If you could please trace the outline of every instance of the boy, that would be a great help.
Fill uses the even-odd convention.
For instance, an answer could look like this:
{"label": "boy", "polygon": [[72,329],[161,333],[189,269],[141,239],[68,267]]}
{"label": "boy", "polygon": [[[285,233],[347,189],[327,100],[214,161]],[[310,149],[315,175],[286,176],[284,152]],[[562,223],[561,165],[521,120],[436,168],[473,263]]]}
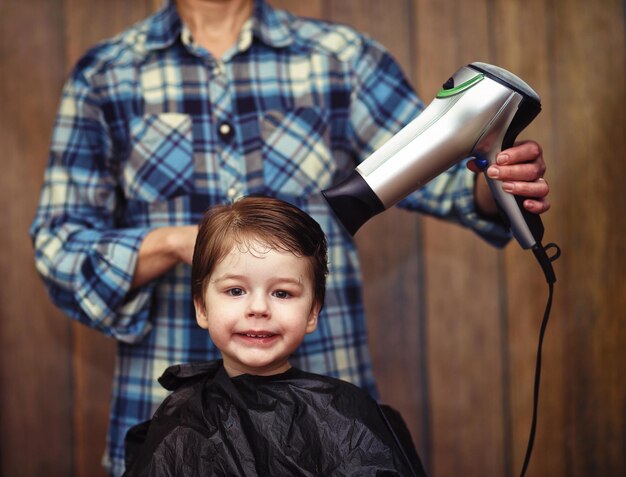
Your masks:
{"label": "boy", "polygon": [[276,199],[249,196],[230,205],[212,208],[201,221],[192,263],[192,292],[198,325],[207,330],[222,354],[221,361],[170,367],[159,380],[164,387],[174,391],[159,408],[150,422],[141,450],[133,450],[132,437],[143,432],[136,428],[129,433],[127,476],[180,475],[186,476],[209,475],[424,475],[407,430],[398,414],[388,408],[384,411],[362,390],[344,381],[304,372],[290,366],[289,357],[306,335],[314,331],[324,299],[327,269],[327,248],[325,236],[318,224],[298,208]]}

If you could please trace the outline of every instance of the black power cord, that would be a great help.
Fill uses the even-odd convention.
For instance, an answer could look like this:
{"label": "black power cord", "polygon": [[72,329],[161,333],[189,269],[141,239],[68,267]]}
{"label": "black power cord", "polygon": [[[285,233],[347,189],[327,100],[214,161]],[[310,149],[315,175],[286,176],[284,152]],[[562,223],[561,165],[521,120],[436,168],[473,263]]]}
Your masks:
{"label": "black power cord", "polygon": [[[533,398],[533,411],[531,425],[526,452],[521,472],[519,477],[524,477],[528,468],[533,448],[535,438],[537,421],[539,395],[541,372],[542,350],[543,342],[551,309],[556,278],[552,265],[552,262],[559,258],[561,254],[560,248],[555,243],[550,243],[544,247],[540,244],[536,245],[532,248],[534,254],[542,268],[549,287],[549,294],[539,334],[536,362]],[[554,253],[550,256],[548,254],[549,249],[554,249]]]}

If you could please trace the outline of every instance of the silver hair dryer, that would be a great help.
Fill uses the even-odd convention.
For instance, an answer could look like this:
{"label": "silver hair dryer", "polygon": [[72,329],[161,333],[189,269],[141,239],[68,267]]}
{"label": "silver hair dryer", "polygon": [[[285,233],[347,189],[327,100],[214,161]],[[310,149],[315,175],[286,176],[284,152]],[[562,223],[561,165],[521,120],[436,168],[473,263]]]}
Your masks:
{"label": "silver hair dryer", "polygon": [[[322,192],[335,214],[352,236],[370,218],[392,206],[450,167],[467,157],[475,157],[483,169],[495,161],[496,154],[512,145],[519,132],[529,124],[541,110],[540,97],[524,81],[502,68],[485,63],[475,62],[461,68],[447,80],[433,101],[422,113],[364,161],[342,182]],[[501,187],[487,177],[492,194],[514,236],[524,249],[537,247],[543,239],[543,225],[539,216],[528,212],[522,207],[522,199],[504,192]]]}

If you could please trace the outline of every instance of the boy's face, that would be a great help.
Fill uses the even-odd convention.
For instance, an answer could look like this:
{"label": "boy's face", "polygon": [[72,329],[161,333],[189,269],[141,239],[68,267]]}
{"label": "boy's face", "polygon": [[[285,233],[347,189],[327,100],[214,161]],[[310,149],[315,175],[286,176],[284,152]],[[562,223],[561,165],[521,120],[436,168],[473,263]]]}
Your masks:
{"label": "boy's face", "polygon": [[196,316],[199,326],[208,330],[215,345],[221,350],[225,369],[231,377],[241,374],[272,375],[286,371],[289,367],[288,358],[299,345],[306,334],[315,331],[320,305],[314,302],[314,283],[308,260],[290,253],[270,249],[258,242],[253,242],[247,247],[234,247],[226,257],[216,265],[204,291],[205,306],[196,301]]}

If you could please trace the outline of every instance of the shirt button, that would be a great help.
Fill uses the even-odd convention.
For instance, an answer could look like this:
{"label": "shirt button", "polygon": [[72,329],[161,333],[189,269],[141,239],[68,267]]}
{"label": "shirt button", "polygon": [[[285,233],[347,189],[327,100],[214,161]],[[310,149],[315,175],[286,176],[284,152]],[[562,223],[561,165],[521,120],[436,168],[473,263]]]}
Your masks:
{"label": "shirt button", "polygon": [[234,199],[237,196],[238,192],[238,190],[234,187],[232,187],[228,189],[227,194],[230,200]]}
{"label": "shirt button", "polygon": [[213,69],[213,73],[215,76],[219,76],[223,74],[224,74],[224,66],[223,62],[218,60],[219,61],[216,61],[214,66]]}
{"label": "shirt button", "polygon": [[222,122],[218,127],[218,133],[222,140],[227,142],[230,141],[233,135],[233,129],[231,125],[227,122]]}
{"label": "shirt button", "polygon": [[227,123],[222,123],[219,127],[219,131],[221,135],[227,135],[231,132],[231,128],[229,124]]}

